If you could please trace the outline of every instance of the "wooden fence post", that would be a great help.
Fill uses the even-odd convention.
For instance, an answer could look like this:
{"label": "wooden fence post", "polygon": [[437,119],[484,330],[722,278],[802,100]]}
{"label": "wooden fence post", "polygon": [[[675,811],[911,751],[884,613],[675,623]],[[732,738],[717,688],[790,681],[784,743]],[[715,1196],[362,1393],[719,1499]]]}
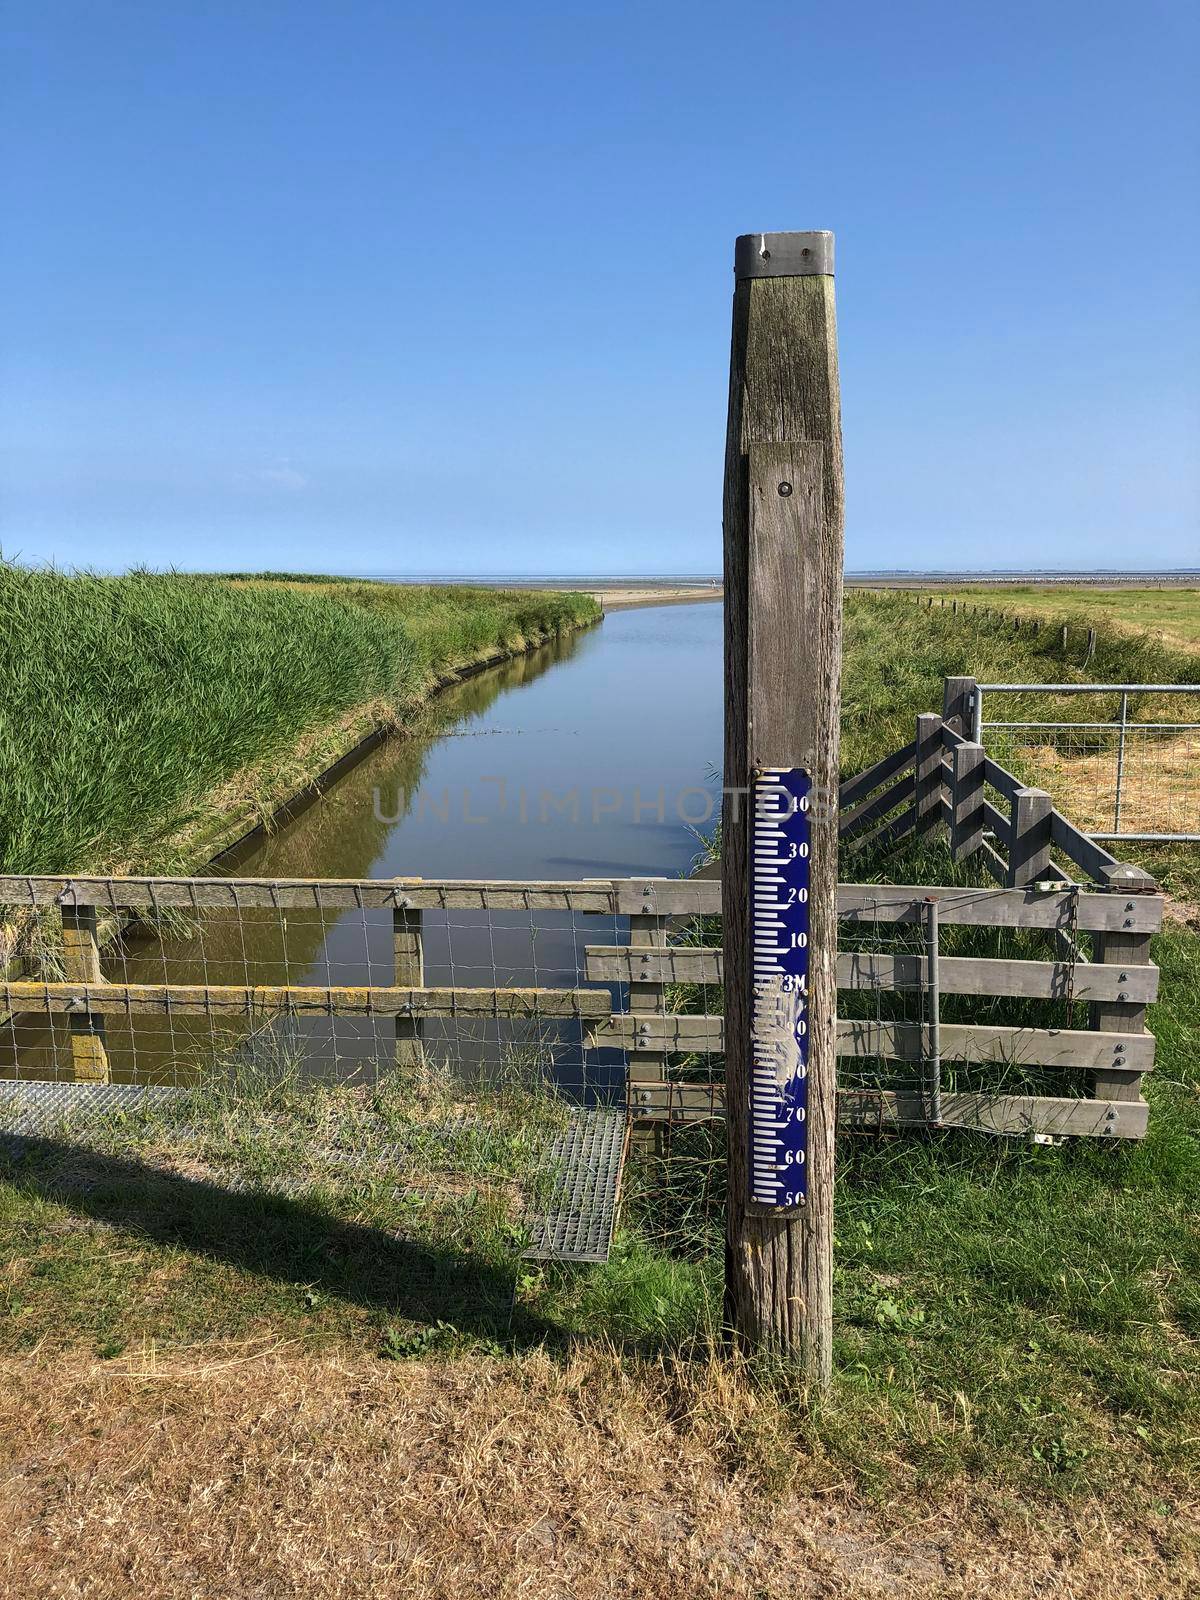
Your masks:
{"label": "wooden fence post", "polygon": [[[1095,934],[1093,960],[1109,965],[1118,964],[1144,965],[1150,962],[1151,934],[1131,934],[1115,931]],[[1093,1002],[1090,1009],[1092,1029],[1110,1032],[1140,1034],[1145,1031],[1146,1006],[1119,998],[1115,1001]],[[1114,1066],[1094,1075],[1093,1088],[1096,1098],[1120,1101],[1139,1101],[1142,1097],[1141,1073]],[[1153,892],[1157,886],[1154,879],[1141,869],[1124,862],[1101,870],[1111,895]],[[1128,899],[1126,909],[1132,909],[1134,902]]]}
{"label": "wooden fence post", "polygon": [[[633,1118],[632,1143],[640,1149],[655,1153],[661,1152],[664,1125],[661,1121],[651,1125],[638,1119],[636,1108],[645,1095],[661,1114],[664,1105],[669,1118],[670,1102],[666,1091],[666,1051],[642,1048],[636,1044],[627,1053],[628,1100]],[[668,919],[656,915],[634,914],[629,917],[631,951],[635,957],[647,953],[651,949],[666,949]],[[628,993],[629,1012],[637,1016],[665,1014],[665,990],[662,981],[641,981],[631,977]]]}
{"label": "wooden fence post", "polygon": [[[393,912],[394,983],[398,987],[424,987],[424,959],[421,909],[398,907]],[[396,1065],[402,1068],[420,1068],[424,1063],[424,1050],[421,1018],[397,1015],[395,1022],[396,1046]]]}
{"label": "wooden fence post", "polygon": [[954,732],[965,738],[969,738],[973,724],[973,702],[977,680],[972,676],[947,676],[944,680],[943,709],[942,715],[944,723]]}
{"label": "wooden fence post", "polygon": [[915,830],[918,835],[928,833],[942,821],[942,804],[944,796],[943,752],[942,735],[943,718],[937,713],[924,713],[917,716],[916,738],[915,796],[916,808]]}
{"label": "wooden fence post", "polygon": [[1021,887],[1046,876],[1050,868],[1051,824],[1052,798],[1047,792],[1036,788],[1020,787],[1015,792],[1012,804],[1007,883],[1009,887]]}
{"label": "wooden fence post", "polygon": [[965,742],[955,747],[953,754],[951,845],[955,860],[966,859],[980,849],[984,842],[985,820],[984,808],[985,754],[981,744]]}
{"label": "wooden fence post", "polygon": [[[831,234],[795,233],[746,235],[737,239],[724,500],[725,640],[725,805],[722,836],[728,1194],[726,1248],[726,1317],[734,1338],[746,1348],[769,1348],[798,1361],[816,1385],[828,1382],[832,1361],[833,1156],[836,1089],[837,798],[843,555],[843,478]],[[752,1199],[751,1114],[753,1017],[763,991],[754,987],[751,940],[751,792],[755,770],[805,768],[811,783],[809,835],[805,1202],[785,1209],[768,1208]],[[782,1081],[794,1085],[800,1076],[799,1040],[792,1038]]]}
{"label": "wooden fence post", "polygon": [[[97,910],[93,907],[64,904],[62,908],[63,972],[65,981],[93,985],[103,985],[97,934]],[[95,1012],[70,1013],[69,1026],[73,1079],[85,1082],[109,1082],[110,1074],[103,1017]]]}

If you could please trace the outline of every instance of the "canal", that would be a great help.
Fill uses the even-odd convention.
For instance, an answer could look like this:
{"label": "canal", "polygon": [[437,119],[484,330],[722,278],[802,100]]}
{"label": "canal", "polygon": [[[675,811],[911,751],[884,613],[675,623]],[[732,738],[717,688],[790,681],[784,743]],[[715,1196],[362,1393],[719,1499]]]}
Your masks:
{"label": "canal", "polygon": [[[596,627],[469,678],[437,697],[421,733],[383,741],[269,835],[253,838],[221,859],[218,871],[232,878],[582,879],[685,873],[718,808],[722,726],[722,610],[719,602],[616,610]],[[209,913],[181,916],[165,937],[132,937],[105,955],[106,976],[115,981],[229,984],[386,984],[393,981],[392,914],[362,911]],[[307,1075],[368,1077],[395,1053],[391,1019],[348,1018],[282,1019],[256,1027],[169,1016],[108,1021],[107,1046],[114,1080],[188,1082],[219,1058],[282,1063]],[[625,929],[610,918],[528,911],[426,912],[423,923],[427,985],[571,987],[582,980],[584,944],[624,943]],[[467,1078],[531,1064],[580,1099],[603,1098],[616,1090],[623,1064],[614,1054],[584,1050],[580,1024],[430,1018],[421,1025],[428,1058]],[[18,1029],[19,1061],[0,1062],[0,1075],[69,1076],[70,1053],[65,1028]]]}

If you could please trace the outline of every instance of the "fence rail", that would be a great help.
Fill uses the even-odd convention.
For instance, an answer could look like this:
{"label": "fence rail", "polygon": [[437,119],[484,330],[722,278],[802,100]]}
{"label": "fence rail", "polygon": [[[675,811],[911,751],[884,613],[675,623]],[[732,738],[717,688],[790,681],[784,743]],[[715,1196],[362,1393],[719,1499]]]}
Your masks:
{"label": "fence rail", "polygon": [[[579,1100],[619,1099],[637,1122],[691,1121],[722,1114],[723,960],[720,931],[722,887],[713,867],[690,879],[492,880],[349,880],[11,875],[0,879],[0,919],[10,951],[0,992],[7,1030],[0,1075],[99,1081],[181,1073],[182,1046],[219,1066],[218,1038],[233,1038],[235,1055],[287,1028],[336,1070],[439,1059],[458,1070],[485,1071],[507,1052],[531,1054]],[[840,883],[837,888],[840,1114],[852,1126],[947,1125],[995,1132],[1140,1137],[1147,1124],[1140,1082],[1155,1060],[1144,1012],[1159,990],[1148,942],[1163,918],[1153,880],[1070,823],[1045,791],[1025,785],[966,734],[978,703],[973,679],[947,679],[943,713],[919,716],[913,740],[839,786],[839,832],[844,856],[945,828],[956,859],[980,859],[998,887]]]}
{"label": "fence rail", "polygon": [[[290,880],[19,875],[0,878],[4,924],[41,930],[0,991],[12,1036],[8,1075],[31,1076],[18,1036],[23,1028],[42,1043],[31,1074],[103,1082],[113,1073],[110,1048],[143,1038],[143,1059],[173,1064],[177,1029],[235,1027],[242,1045],[285,1023],[317,1031],[318,1051],[344,1066],[333,1028],[373,1029],[365,1051],[410,1064],[442,1051],[459,1067],[467,1059],[455,1030],[476,1030],[474,1064],[522,1039],[584,1099],[619,1098],[635,1121],[662,1124],[723,1114],[719,878],[507,881],[453,880]],[[914,741],[841,786],[843,833],[879,839],[879,817],[894,837],[947,825],[958,855],[983,852],[1003,887],[840,883],[837,983],[845,998],[838,1027],[841,1120],[854,1127],[956,1126],[1006,1134],[1142,1136],[1147,1123],[1140,1079],[1153,1068],[1154,1040],[1144,1029],[1145,1008],[1159,992],[1148,940],[1161,923],[1162,903],[1147,875],[1119,863],[940,717],[922,717]],[[1030,948],[1003,954],[945,949],[952,930],[967,938],[1023,938]],[[1041,1007],[1037,1020],[1003,1021],[995,1006]],[[1091,883],[1071,882],[1050,856],[1071,860]],[[357,962],[353,982],[338,981],[340,958]],[[352,959],[342,949],[351,933],[365,942]],[[992,1009],[979,1017],[953,1013],[976,1002]],[[502,949],[517,928],[528,949]]]}

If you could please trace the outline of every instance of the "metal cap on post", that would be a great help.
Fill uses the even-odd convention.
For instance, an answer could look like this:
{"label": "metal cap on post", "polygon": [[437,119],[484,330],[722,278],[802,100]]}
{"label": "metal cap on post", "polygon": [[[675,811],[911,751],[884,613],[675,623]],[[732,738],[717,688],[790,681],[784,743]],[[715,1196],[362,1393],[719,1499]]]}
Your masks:
{"label": "metal cap on post", "polygon": [[753,278],[797,276],[834,276],[834,235],[827,231],[761,233],[738,236],[735,243],[735,278],[740,281]]}

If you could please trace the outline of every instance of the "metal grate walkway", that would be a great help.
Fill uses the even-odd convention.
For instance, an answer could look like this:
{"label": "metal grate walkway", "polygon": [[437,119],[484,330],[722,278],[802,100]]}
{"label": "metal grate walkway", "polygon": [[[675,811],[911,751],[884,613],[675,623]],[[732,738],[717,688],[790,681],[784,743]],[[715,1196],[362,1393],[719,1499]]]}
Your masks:
{"label": "metal grate walkway", "polygon": [[615,1223],[626,1144],[626,1118],[621,1110],[577,1109],[566,1129],[556,1137],[550,1153],[557,1170],[545,1213],[527,1218],[533,1240],[525,1253],[530,1259],[601,1262],[608,1260]]}
{"label": "metal grate walkway", "polygon": [[[593,1263],[607,1260],[613,1236],[625,1153],[626,1120],[623,1111],[579,1107],[571,1109],[567,1126],[553,1138],[546,1155],[553,1172],[546,1209],[529,1209],[520,1221],[532,1240],[525,1254],[529,1259]],[[49,1137],[66,1131],[85,1136],[88,1117],[136,1116],[185,1092],[169,1086],[35,1082],[0,1083],[0,1139]],[[324,1159],[341,1170],[359,1165],[386,1166],[402,1162],[412,1139],[364,1154],[336,1146],[323,1152]],[[231,1170],[221,1174],[219,1181],[233,1192],[264,1186],[262,1181]],[[469,1130],[474,1119],[464,1116],[435,1130],[447,1137]],[[265,1184],[273,1192],[301,1191],[305,1183],[281,1178]],[[194,1130],[182,1126],[173,1130],[175,1137],[186,1139]]]}

